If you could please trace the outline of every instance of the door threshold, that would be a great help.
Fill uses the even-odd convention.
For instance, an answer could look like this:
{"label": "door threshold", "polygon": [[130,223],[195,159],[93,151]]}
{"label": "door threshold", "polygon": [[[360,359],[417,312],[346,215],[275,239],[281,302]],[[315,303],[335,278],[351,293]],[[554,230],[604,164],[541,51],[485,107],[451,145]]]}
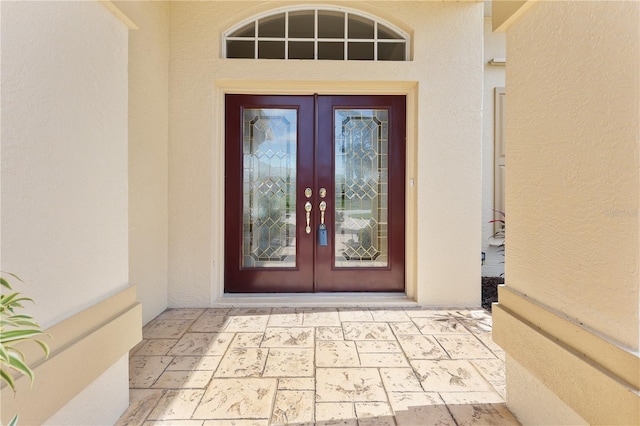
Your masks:
{"label": "door threshold", "polygon": [[289,307],[359,307],[368,308],[372,307],[399,308],[415,307],[419,306],[417,302],[407,297],[405,293],[392,293],[354,292],[350,293],[241,293],[226,293],[214,303],[214,307]]}

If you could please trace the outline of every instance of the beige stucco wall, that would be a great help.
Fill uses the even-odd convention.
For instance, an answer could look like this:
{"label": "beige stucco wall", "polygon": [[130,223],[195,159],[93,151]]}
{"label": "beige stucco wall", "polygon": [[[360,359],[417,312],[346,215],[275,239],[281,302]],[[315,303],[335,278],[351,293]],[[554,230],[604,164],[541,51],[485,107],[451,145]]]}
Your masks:
{"label": "beige stucco wall", "polygon": [[290,2],[179,2],[171,4],[169,199],[169,306],[208,306],[223,294],[223,206],[224,196],[223,97],[225,92],[318,93],[405,93],[410,99],[407,181],[413,179],[416,185],[407,187],[409,213],[407,218],[409,294],[423,304],[437,305],[476,306],[480,303],[481,185],[483,4],[473,2],[395,2],[391,9],[386,2],[345,2],[341,5],[376,15],[397,25],[413,36],[413,61],[389,63],[312,61],[226,60],[220,57],[222,31],[259,12],[295,4]]}
{"label": "beige stucco wall", "polygon": [[[1,6],[2,71],[1,198],[0,270],[16,273],[26,282],[15,287],[34,299],[35,305],[26,304],[27,309],[46,329],[51,330],[64,319],[70,318],[128,288],[127,161],[127,27],[98,2],[3,2]],[[88,322],[67,328],[68,333],[52,332],[51,346],[54,351],[46,363],[28,356],[28,363],[36,362],[36,384],[31,391],[27,380],[21,379],[16,397],[5,388],[2,393],[2,421],[8,422],[12,410],[20,408],[21,424],[39,424],[68,401],[60,398],[77,396],[83,387],[125,355],[135,339],[134,333],[129,340],[122,337],[133,326],[141,324],[134,312],[118,323],[118,337],[108,349],[92,344],[74,352],[75,344],[85,336],[80,331]],[[91,394],[87,401],[85,421],[112,423],[127,405],[127,368],[120,363],[113,373],[113,386]],[[44,371],[54,371],[65,374],[65,386],[58,388],[45,399],[28,400],[30,393],[37,394],[52,376]],[[85,332],[90,334],[119,316],[121,311],[108,311],[103,323]],[[71,363],[67,355],[73,352],[77,357]],[[106,411],[96,407],[110,406]]]}
{"label": "beige stucco wall", "polygon": [[[507,364],[507,403],[529,423],[540,423],[543,414],[557,424],[572,424],[572,410],[590,424],[637,424],[640,420],[639,297],[640,238],[638,149],[640,126],[640,2],[587,2],[536,2],[507,29],[507,218],[506,287],[500,294],[500,309],[494,309],[494,334],[513,359],[512,374]],[[527,374],[542,383],[571,409],[557,410],[542,393],[530,386]]]}
{"label": "beige stucco wall", "polygon": [[129,281],[137,286],[138,298],[142,303],[144,324],[167,308],[168,290],[168,86],[169,64],[169,5],[165,2],[117,2],[113,3],[137,26],[129,31],[129,143],[128,147],[129,161]]}

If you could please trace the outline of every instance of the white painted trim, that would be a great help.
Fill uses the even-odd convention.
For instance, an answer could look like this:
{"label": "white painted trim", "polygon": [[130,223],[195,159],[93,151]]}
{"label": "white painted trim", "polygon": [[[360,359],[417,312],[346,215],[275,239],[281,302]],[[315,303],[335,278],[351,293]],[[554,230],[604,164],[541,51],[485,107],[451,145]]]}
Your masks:
{"label": "white painted trim", "polygon": [[[395,293],[393,297],[400,297],[397,302],[413,304],[418,299],[416,234],[417,224],[417,186],[413,186],[408,183],[416,180],[418,139],[417,130],[417,83],[408,81],[376,82],[362,81],[358,82],[344,81],[246,81],[221,79],[214,82],[212,104],[213,118],[212,151],[212,233],[221,237],[212,239],[212,254],[211,297],[210,306],[219,306],[235,300],[236,295],[224,294],[224,200],[221,207],[219,194],[224,194],[225,188],[224,166],[225,150],[225,94],[249,94],[309,95],[318,94],[345,95],[406,95],[406,124],[405,217],[405,295]],[[302,293],[298,303],[307,303],[315,305],[322,302],[322,293]],[[241,298],[244,304],[275,303],[275,299],[264,299],[264,295],[246,295]],[[370,296],[375,299],[376,293],[358,293],[358,302],[361,303]]]}

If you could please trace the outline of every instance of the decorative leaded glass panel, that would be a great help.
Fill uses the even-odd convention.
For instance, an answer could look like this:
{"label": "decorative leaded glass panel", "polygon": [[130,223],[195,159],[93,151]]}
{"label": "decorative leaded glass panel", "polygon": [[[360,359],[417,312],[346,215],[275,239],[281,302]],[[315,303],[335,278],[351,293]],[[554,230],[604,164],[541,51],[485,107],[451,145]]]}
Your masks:
{"label": "decorative leaded glass panel", "polygon": [[334,265],[338,267],[388,267],[388,190],[389,184],[388,161],[388,111],[375,109],[336,109],[335,114],[335,206],[335,254]]}
{"label": "decorative leaded glass panel", "polygon": [[269,267],[296,267],[296,162],[297,138],[297,111],[292,109],[244,109],[243,115],[243,227],[242,266],[246,268]]}

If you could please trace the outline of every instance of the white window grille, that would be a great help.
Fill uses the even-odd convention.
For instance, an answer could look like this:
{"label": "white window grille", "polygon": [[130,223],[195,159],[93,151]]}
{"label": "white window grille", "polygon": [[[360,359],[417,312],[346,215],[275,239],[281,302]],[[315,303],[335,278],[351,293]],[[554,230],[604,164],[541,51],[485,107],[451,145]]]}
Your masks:
{"label": "white window grille", "polygon": [[304,60],[362,60],[385,61],[406,61],[409,57],[409,35],[391,24],[372,16],[344,8],[301,8],[297,7],[276,10],[249,19],[231,28],[223,34],[223,55],[227,58]]}

